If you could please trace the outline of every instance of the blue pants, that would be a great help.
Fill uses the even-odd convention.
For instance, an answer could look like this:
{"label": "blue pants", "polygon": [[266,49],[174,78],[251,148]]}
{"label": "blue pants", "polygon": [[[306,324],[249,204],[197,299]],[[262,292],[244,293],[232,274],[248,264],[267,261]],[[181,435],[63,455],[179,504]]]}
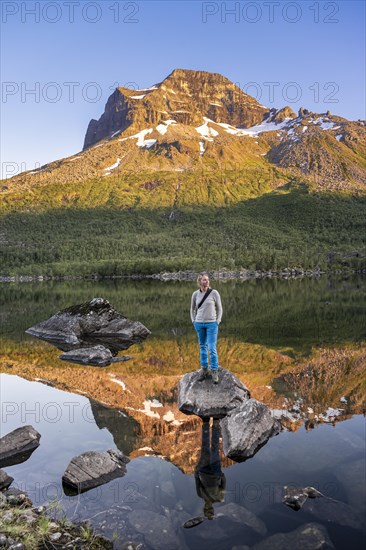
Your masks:
{"label": "blue pants", "polygon": [[212,370],[218,369],[218,356],[216,348],[217,339],[218,331],[218,322],[209,322],[203,323],[194,321],[194,327],[197,333],[200,349],[200,365],[204,368],[208,368],[208,352],[210,356],[210,366]]}

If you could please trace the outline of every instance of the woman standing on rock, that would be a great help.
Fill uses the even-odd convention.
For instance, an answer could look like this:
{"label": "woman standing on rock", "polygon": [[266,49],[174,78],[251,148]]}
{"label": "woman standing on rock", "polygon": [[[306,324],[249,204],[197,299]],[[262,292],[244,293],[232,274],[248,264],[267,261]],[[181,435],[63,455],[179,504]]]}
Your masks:
{"label": "woman standing on rock", "polygon": [[209,373],[208,364],[208,354],[210,357],[210,366],[213,382],[218,384],[218,356],[216,348],[218,331],[218,326],[221,321],[222,315],[222,307],[220,295],[218,291],[210,287],[208,274],[204,273],[198,276],[197,281],[199,289],[192,294],[191,305],[191,319],[197,333],[200,349],[200,360],[201,370],[199,380],[203,380],[208,377]]}

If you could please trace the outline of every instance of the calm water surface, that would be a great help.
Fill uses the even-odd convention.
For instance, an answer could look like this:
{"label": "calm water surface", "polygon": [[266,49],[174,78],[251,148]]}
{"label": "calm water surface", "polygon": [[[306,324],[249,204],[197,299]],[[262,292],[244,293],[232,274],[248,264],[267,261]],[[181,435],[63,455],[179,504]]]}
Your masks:
{"label": "calm water surface", "polygon": [[[289,428],[270,440],[253,458],[243,463],[233,463],[221,456],[221,465],[226,481],[224,501],[214,505],[216,519],[205,521],[191,529],[183,529],[184,521],[203,514],[204,501],[197,493],[193,470],[200,454],[201,424],[179,425],[166,461],[167,452],[152,457],[149,449],[159,447],[169,435],[148,432],[157,425],[142,422],[142,413],[129,414],[124,401],[126,394],[116,385],[115,393],[120,392],[120,406],[111,407],[112,392],[98,393],[109,371],[91,368],[86,395],[63,390],[75,387],[85,376],[85,367],[79,380],[76,376],[80,366],[65,364],[57,359],[58,350],[23,334],[26,328],[65,307],[99,296],[109,299],[116,308],[131,318],[139,320],[152,330],[151,338],[137,350],[135,360],[113,370],[133,387],[133,378],[139,381],[141,396],[136,389],[136,399],[158,399],[164,407],[177,407],[174,387],[181,374],[196,367],[196,343],[189,317],[189,300],[194,287],[191,283],[130,282],[74,282],[2,285],[1,318],[2,373],[0,377],[1,407],[1,436],[22,425],[32,424],[41,434],[40,446],[26,462],[5,469],[14,479],[14,485],[26,490],[35,504],[58,503],[55,512],[79,520],[90,519],[91,523],[110,537],[140,541],[145,549],[176,548],[229,550],[236,545],[253,546],[274,533],[290,532],[307,523],[324,525],[335,547],[340,550],[364,548],[365,486],[365,425],[363,416],[365,371],[362,361],[365,341],[366,284],[363,278],[321,280],[279,280],[215,283],[223,298],[224,316],[219,338],[220,363],[232,370],[274,409],[287,408]],[[61,477],[72,457],[89,450],[104,450],[117,447],[130,457],[125,476],[79,496],[68,496],[63,491]],[[296,512],[282,504],[283,485],[315,486],[335,502],[328,507],[317,505]],[[235,520],[233,512],[242,506],[252,514],[249,526]],[[331,407],[333,422],[317,422],[311,411],[319,411],[328,421]],[[53,387],[33,379],[50,377],[54,372]],[[92,376],[99,376],[93,386]],[[188,465],[188,455],[195,457]]]}

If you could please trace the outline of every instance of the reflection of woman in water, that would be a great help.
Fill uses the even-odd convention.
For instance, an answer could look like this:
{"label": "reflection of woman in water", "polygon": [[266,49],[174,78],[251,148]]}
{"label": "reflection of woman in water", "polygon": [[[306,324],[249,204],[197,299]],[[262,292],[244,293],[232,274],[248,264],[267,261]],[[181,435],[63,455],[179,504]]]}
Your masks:
{"label": "reflection of woman in water", "polygon": [[209,420],[204,419],[202,426],[202,445],[200,458],[195,470],[195,478],[197,495],[204,500],[204,516],[208,519],[213,519],[214,515],[213,503],[217,502],[222,502],[224,499],[226,480],[221,468],[219,453],[219,447],[220,427],[218,418],[213,420],[210,446],[210,429]]}

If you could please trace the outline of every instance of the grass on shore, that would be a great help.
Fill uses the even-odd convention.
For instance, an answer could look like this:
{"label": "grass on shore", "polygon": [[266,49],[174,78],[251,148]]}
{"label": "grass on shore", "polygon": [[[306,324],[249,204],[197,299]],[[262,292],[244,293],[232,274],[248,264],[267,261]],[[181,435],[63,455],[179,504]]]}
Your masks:
{"label": "grass on shore", "polygon": [[[0,530],[2,534],[22,544],[26,550],[47,550],[53,548],[64,548],[66,543],[71,543],[75,540],[75,547],[91,550],[113,549],[113,543],[104,538],[97,535],[88,522],[78,523],[73,523],[67,519],[65,515],[60,519],[56,520],[48,516],[44,507],[38,508],[33,508],[29,506],[29,502],[17,505],[3,504],[0,516]],[[53,540],[52,534],[61,533],[61,537]],[[52,503],[49,512],[52,511]]]}

